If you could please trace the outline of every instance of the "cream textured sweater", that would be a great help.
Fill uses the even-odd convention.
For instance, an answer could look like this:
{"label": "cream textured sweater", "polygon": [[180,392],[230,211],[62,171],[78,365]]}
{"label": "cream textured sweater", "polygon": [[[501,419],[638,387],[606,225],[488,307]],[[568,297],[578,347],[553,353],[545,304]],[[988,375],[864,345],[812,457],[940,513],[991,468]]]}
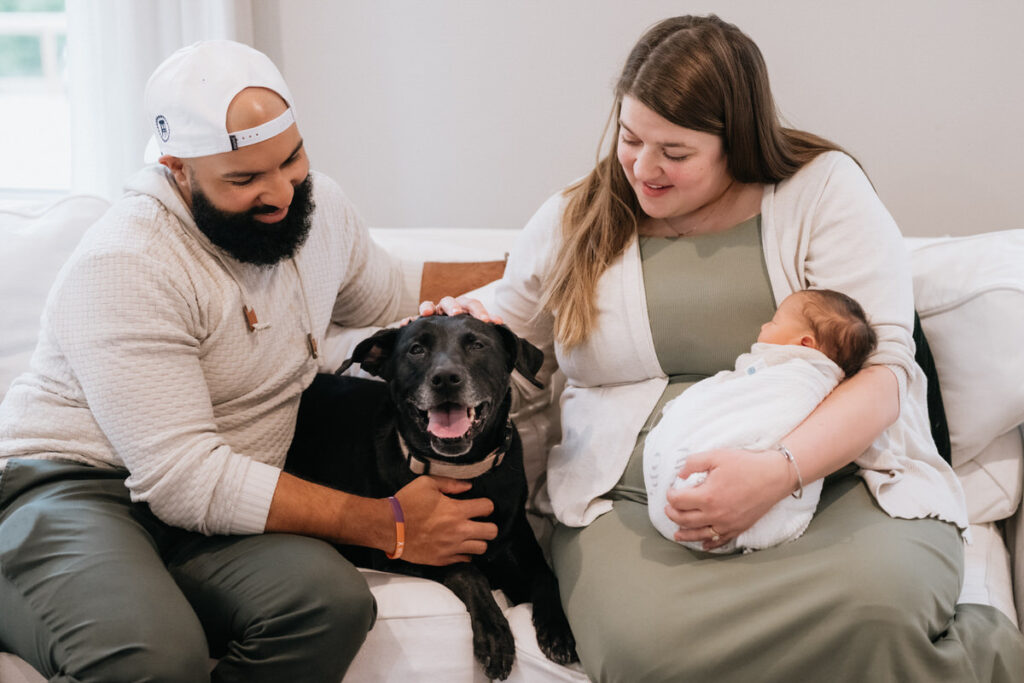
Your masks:
{"label": "cream textured sweater", "polygon": [[[44,312],[40,338],[29,372],[14,381],[0,408],[0,464],[12,457],[64,459],[101,467],[125,467],[133,500],[145,502],[166,523],[209,534],[261,533],[293,433],[300,394],[311,381],[324,358],[340,358],[366,331],[341,329],[383,325],[415,311],[418,279],[375,244],[338,185],[322,174],[313,173],[314,222],[307,241],[295,258],[268,269],[240,263],[213,246],[195,225],[172,180],[161,166],[147,167],[129,181],[126,195],[90,228],[54,284]],[[260,324],[250,332],[242,306],[254,308]],[[311,333],[320,345],[320,360],[313,359],[307,337]]]}
{"label": "cream textured sweater", "polygon": [[[936,517],[966,529],[967,517],[962,488],[951,468],[939,456],[930,435],[923,372],[915,362],[912,335],[914,310],[910,264],[900,231],[859,167],[845,154],[830,151],[819,156],[786,181],[765,187],[761,203],[763,250],[776,303],[798,289],[827,288],[847,293],[863,306],[878,336],[878,347],[866,364],[889,366],[899,382],[900,418],[857,460],[863,478],[880,506],[892,516],[905,518]],[[566,526],[585,526],[613,507],[604,496],[621,477],[641,428],[667,384],[654,347],[647,310],[638,243],[634,238],[603,274],[597,285],[597,325],[586,341],[568,350],[553,342],[553,317],[538,313],[543,282],[559,246],[565,198],[561,193],[550,198],[526,225],[511,255],[491,311],[547,354],[542,382],[557,365],[568,379],[561,400],[562,440],[548,455],[547,486],[552,512]]]}

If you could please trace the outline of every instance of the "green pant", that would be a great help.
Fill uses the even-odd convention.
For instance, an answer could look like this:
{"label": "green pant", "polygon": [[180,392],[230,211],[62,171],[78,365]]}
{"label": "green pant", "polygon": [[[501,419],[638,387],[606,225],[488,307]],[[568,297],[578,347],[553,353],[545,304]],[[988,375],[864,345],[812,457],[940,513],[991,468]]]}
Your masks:
{"label": "green pant", "polygon": [[983,605],[956,605],[962,578],[962,543],[954,526],[935,520],[894,520],[879,509],[858,477],[848,476],[826,485],[814,519],[804,535],[791,543],[746,554],[724,556],[695,552],[664,539],[650,524],[644,503],[616,499],[613,510],[583,529],[558,526],[553,537],[552,557],[582,663],[589,676],[598,681],[684,681],[688,683],[771,682],[1016,682],[1024,681],[1024,636],[1001,612]]}
{"label": "green pant", "polygon": [[[375,601],[360,573],[329,544],[313,539],[285,534],[212,538],[167,526],[154,517],[147,506],[132,503],[123,482],[127,473],[53,461],[11,460],[0,474],[0,646],[19,655],[53,681],[240,681],[339,681],[375,620]],[[220,658],[211,675],[209,657]]]}

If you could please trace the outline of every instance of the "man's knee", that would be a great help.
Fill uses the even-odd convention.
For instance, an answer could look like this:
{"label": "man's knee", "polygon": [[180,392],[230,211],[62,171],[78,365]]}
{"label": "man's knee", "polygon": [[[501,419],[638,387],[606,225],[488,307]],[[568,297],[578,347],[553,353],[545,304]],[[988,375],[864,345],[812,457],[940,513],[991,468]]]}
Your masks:
{"label": "man's knee", "polygon": [[359,581],[339,582],[325,595],[321,597],[325,623],[332,624],[335,632],[345,637],[358,637],[360,644],[373,625],[376,617],[376,600],[364,580]]}
{"label": "man's knee", "polygon": [[286,603],[290,603],[289,609],[298,616],[304,615],[315,624],[316,630],[331,638],[359,635],[359,643],[373,625],[376,615],[376,602],[363,576],[346,560],[331,547],[324,544],[322,550],[314,548],[307,554],[307,562],[297,563],[288,585],[281,596]]}
{"label": "man's knee", "polygon": [[308,679],[341,678],[362,645],[376,617],[376,602],[363,576],[331,546],[308,539],[293,538],[283,543],[291,552],[284,566],[278,567],[284,579],[276,586],[249,625],[246,642],[252,658],[274,663],[266,670],[270,675],[276,667],[283,667],[293,673],[303,671]]}
{"label": "man's knee", "polygon": [[191,683],[208,679],[210,668],[208,649],[204,634],[198,622],[183,624],[169,620],[157,619],[163,623],[138,623],[128,617],[122,621],[129,626],[119,633],[106,629],[109,633],[104,636],[103,629],[90,635],[88,647],[79,647],[67,653],[66,661],[60,671],[71,680],[105,683],[112,681],[144,680],[162,683]]}
{"label": "man's knee", "polygon": [[269,625],[273,624],[270,630],[287,632],[291,636],[301,633],[303,638],[337,638],[339,634],[355,634],[361,632],[359,643],[374,622],[376,610],[375,601],[362,574],[331,545],[315,539],[285,534],[255,538],[249,543],[250,557],[263,566],[256,580],[240,595],[248,602],[243,611],[245,623],[239,625],[246,630],[256,627],[256,633],[265,634]]}

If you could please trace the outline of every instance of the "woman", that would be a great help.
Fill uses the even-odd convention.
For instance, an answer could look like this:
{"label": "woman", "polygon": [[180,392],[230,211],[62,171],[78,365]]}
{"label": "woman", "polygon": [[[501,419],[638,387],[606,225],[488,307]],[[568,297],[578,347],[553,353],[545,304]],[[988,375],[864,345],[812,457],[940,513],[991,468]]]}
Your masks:
{"label": "woman", "polygon": [[[490,311],[547,352],[549,373],[557,362],[569,381],[562,398],[563,442],[549,455],[548,490],[557,520],[551,553],[584,668],[594,680],[687,680],[1015,681],[1024,658],[1021,635],[1005,616],[984,606],[955,606],[963,574],[962,538],[967,522],[961,488],[949,467],[939,458],[928,431],[924,377],[913,359],[913,303],[909,263],[898,229],[857,164],[830,141],[779,125],[760,51],[738,28],[710,16],[667,19],[650,29],[631,52],[617,86],[613,124],[616,146],[589,175],[543,205],[521,235]],[[761,321],[791,292],[813,287],[839,290],[861,302],[880,339],[864,370],[843,383],[773,451],[720,450],[691,455],[680,476],[707,470],[706,483],[656,502],[680,528],[676,538],[718,548],[751,526],[771,506],[813,480],[828,477],[817,514],[804,536],[792,543],[746,555],[722,556],[688,550],[661,537],[648,522],[642,475],[643,440],[666,402],[700,379],[725,368],[756,339]],[[853,477],[855,459],[871,467]]]}

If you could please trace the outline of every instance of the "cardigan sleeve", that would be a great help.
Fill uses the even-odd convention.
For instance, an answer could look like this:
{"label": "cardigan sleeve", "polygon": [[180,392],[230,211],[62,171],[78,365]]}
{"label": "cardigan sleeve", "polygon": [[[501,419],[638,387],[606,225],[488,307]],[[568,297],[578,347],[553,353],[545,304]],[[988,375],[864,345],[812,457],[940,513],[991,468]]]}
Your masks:
{"label": "cardigan sleeve", "polygon": [[544,363],[537,377],[546,388],[541,391],[517,375],[513,375],[513,411],[523,417],[544,407],[550,402],[551,379],[558,366],[554,346],[554,319],[552,313],[541,311],[540,302],[545,278],[550,268],[550,260],[556,249],[565,197],[559,193],[549,198],[538,210],[518,236],[511,252],[502,278],[496,288],[491,313],[500,317],[513,331],[539,348],[544,353]]}
{"label": "cardigan sleeve", "polygon": [[823,172],[820,182],[813,185],[813,204],[806,216],[809,226],[803,259],[803,274],[807,287],[840,291],[857,300],[863,308],[878,337],[878,346],[865,365],[884,365],[893,370],[899,385],[900,406],[905,401],[908,379],[914,376],[913,293],[910,263],[901,233],[860,167],[848,155],[828,152],[811,163]]}

